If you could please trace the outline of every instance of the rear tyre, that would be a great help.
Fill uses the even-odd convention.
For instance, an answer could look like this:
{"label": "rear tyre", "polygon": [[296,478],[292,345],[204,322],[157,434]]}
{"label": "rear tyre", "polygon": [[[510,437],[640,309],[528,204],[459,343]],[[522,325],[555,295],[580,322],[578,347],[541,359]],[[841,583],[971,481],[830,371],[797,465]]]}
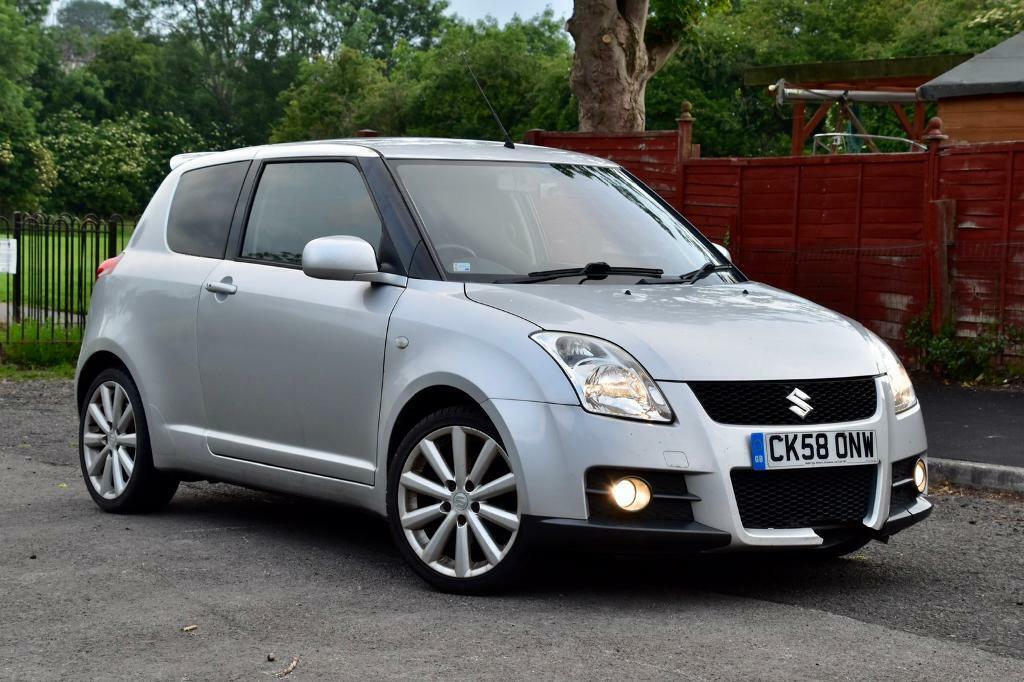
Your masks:
{"label": "rear tyre", "polygon": [[389,466],[387,504],[389,524],[400,553],[420,577],[440,591],[459,593],[482,593],[508,587],[522,566],[527,546],[519,503],[521,474],[515,471],[494,426],[479,410],[467,405],[443,409],[430,415],[414,426],[401,442]]}
{"label": "rear tyre", "polygon": [[90,385],[80,409],[80,464],[87,489],[97,505],[105,511],[113,513],[145,512],[161,508],[172,498],[178,486],[178,480],[156,470],[153,464],[147,422],[141,397],[133,380],[122,369],[110,368],[101,372]]}

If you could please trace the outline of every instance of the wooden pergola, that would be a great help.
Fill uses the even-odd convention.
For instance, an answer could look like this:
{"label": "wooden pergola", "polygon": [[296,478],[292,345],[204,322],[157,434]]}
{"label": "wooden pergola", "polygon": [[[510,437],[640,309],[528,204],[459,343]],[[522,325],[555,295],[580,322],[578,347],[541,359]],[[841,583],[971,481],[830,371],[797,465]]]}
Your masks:
{"label": "wooden pergola", "polygon": [[[919,141],[925,133],[925,102],[919,100],[916,93],[918,87],[970,58],[971,54],[879,60],[863,60],[754,67],[744,71],[744,86],[767,86],[777,101],[791,103],[793,107],[791,153],[795,156],[802,154],[805,144],[833,107],[837,107],[841,120],[848,120],[863,134],[867,134],[851,107],[852,103],[868,103],[891,108],[909,139]],[[807,104],[818,105],[808,120]]]}

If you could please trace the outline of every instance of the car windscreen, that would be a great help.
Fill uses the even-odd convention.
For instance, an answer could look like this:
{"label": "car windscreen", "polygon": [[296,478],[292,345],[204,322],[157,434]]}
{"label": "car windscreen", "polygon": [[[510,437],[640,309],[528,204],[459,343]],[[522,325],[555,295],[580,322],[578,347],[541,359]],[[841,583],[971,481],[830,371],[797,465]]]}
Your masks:
{"label": "car windscreen", "polygon": [[656,268],[671,276],[687,273],[708,263],[725,262],[687,226],[619,169],[610,167],[541,163],[410,160],[393,163],[449,279],[477,281],[499,281],[540,271],[581,267],[598,261],[616,267]]}

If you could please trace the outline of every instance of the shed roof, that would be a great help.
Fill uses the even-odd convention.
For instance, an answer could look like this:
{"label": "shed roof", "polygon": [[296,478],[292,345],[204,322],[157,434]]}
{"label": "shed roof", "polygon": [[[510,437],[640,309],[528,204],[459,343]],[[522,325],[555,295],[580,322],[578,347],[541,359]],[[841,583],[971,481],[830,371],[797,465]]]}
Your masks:
{"label": "shed roof", "polygon": [[922,85],[918,90],[919,99],[936,100],[957,97],[1014,93],[1024,93],[1024,31],[986,51],[981,53]]}

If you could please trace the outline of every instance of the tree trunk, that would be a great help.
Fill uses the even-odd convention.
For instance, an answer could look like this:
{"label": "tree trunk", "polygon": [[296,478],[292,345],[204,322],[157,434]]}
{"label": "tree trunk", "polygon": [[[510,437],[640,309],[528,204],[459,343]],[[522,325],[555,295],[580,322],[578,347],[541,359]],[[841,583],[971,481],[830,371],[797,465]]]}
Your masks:
{"label": "tree trunk", "polygon": [[575,40],[575,53],[571,76],[571,88],[579,104],[579,130],[585,132],[619,132],[642,131],[645,126],[645,93],[647,83],[678,46],[678,39],[663,44],[651,45],[644,39],[650,0],[575,0],[573,14],[567,23],[567,29]]}

